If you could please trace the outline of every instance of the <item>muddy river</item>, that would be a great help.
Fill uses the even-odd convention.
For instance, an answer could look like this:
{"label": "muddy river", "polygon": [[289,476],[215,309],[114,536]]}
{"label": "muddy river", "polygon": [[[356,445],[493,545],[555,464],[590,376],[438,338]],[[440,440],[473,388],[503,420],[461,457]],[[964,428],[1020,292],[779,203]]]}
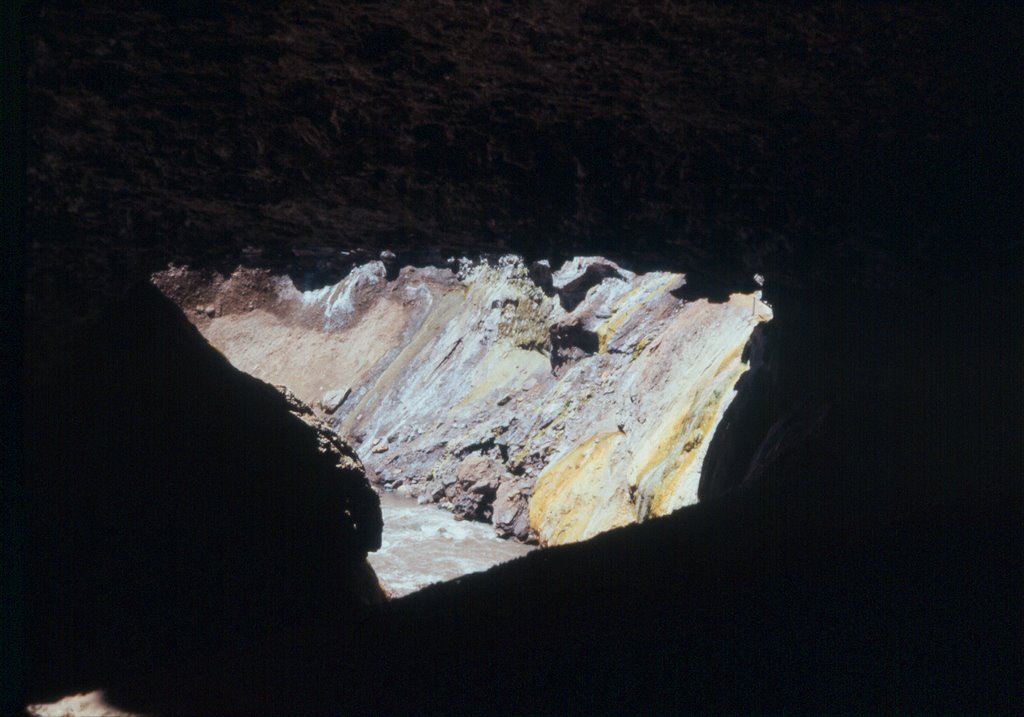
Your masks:
{"label": "muddy river", "polygon": [[384,524],[381,549],[368,555],[382,585],[395,597],[406,595],[432,583],[452,579],[473,572],[483,571],[495,565],[529,553],[534,547],[498,538],[489,524],[456,520],[452,514],[431,504],[420,505],[413,499],[384,493],[380,498]]}

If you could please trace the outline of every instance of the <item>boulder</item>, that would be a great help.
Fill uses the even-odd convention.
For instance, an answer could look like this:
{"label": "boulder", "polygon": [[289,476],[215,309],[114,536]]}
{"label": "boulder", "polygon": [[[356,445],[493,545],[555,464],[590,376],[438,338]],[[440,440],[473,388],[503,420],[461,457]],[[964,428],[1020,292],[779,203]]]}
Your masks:
{"label": "boulder", "polygon": [[473,455],[463,460],[459,465],[456,472],[456,476],[459,483],[468,486],[489,481],[500,482],[501,478],[506,475],[506,470],[500,462],[483,455]]}
{"label": "boulder", "polygon": [[583,300],[589,289],[610,277],[629,280],[636,276],[631,272],[623,269],[610,260],[599,257],[577,257],[567,262],[557,271],[551,275],[551,283],[554,291],[558,293],[563,307],[569,312]]}
{"label": "boulder", "polygon": [[488,478],[480,480],[473,484],[469,488],[469,492],[481,495],[495,494],[500,481]]}
{"label": "boulder", "polygon": [[552,270],[549,261],[545,259],[532,262],[529,268],[529,274],[534,283],[542,289],[549,296],[553,293],[552,280]]}
{"label": "boulder", "polygon": [[453,505],[452,509],[457,517],[485,522],[490,522],[494,497],[503,479],[507,477],[506,468],[499,462],[484,455],[474,455],[461,462],[455,474],[456,481],[448,488]]}
{"label": "boulder", "polygon": [[553,367],[567,363],[574,362],[598,352],[600,345],[600,338],[595,330],[587,327],[581,319],[573,317],[554,324],[550,328],[551,358]]}
{"label": "boulder", "polygon": [[502,482],[497,487],[492,509],[492,521],[495,531],[499,536],[504,538],[513,537],[522,541],[529,540],[530,534],[527,498],[521,493],[518,485],[508,482]]}
{"label": "boulder", "polygon": [[351,394],[352,388],[347,386],[326,392],[320,401],[320,406],[325,413],[330,414],[334,414],[348,398]]}

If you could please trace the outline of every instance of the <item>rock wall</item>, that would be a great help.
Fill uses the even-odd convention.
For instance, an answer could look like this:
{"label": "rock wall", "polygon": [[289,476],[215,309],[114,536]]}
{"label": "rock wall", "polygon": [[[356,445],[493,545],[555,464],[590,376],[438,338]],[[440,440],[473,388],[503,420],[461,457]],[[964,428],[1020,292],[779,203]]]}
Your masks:
{"label": "rock wall", "polygon": [[485,261],[460,260],[449,267],[404,268],[389,282],[385,261],[355,266],[341,282],[301,292],[290,279],[241,269],[229,277],[207,278],[176,268],[155,275],[154,282],[183,305],[208,338],[239,368],[290,387],[360,449],[377,484],[443,506],[466,518],[492,522],[500,534],[552,544],[582,540],[604,530],[662,515],[695,501],[702,462],[717,423],[734,396],[733,386],[747,368],[742,352],[755,326],[772,318],[771,310],[752,295],[734,294],[727,302],[685,301],[673,294],[685,284],[684,275],[660,271],[637,275],[599,257],[577,258],[553,272],[543,262],[528,267],[517,256]]}

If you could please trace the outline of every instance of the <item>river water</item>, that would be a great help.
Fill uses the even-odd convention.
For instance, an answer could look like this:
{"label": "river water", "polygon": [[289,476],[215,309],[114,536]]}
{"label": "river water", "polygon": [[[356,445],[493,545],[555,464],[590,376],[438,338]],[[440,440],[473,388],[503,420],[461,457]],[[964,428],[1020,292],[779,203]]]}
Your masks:
{"label": "river water", "polygon": [[449,512],[430,504],[420,505],[413,499],[384,493],[380,498],[384,524],[381,549],[369,555],[369,560],[381,583],[393,597],[403,596],[435,582],[453,579],[471,572],[477,572],[528,553],[536,547],[501,539],[496,536],[491,525],[472,521],[459,521]]}

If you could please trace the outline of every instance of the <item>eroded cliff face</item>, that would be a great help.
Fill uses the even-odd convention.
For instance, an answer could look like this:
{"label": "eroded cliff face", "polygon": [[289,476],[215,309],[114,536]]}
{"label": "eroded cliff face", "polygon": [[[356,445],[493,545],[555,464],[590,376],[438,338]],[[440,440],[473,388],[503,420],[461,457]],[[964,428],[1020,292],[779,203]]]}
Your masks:
{"label": "eroded cliff face", "polygon": [[241,269],[229,277],[205,277],[174,267],[153,277],[156,284],[181,303],[211,342],[242,370],[289,387],[319,410],[340,435],[352,438],[379,486],[446,507],[462,517],[493,523],[498,534],[550,544],[580,541],[608,529],[662,515],[696,501],[702,461],[717,423],[734,396],[733,386],[747,368],[742,352],[756,326],[772,317],[771,310],[753,295],[735,294],[726,302],[684,301],[673,294],[685,284],[684,275],[659,271],[638,275],[600,257],[576,258],[554,272],[542,261],[527,267],[519,257],[490,260],[452,262],[450,266],[396,269],[383,260],[355,266],[341,282],[301,292],[289,278]]}

